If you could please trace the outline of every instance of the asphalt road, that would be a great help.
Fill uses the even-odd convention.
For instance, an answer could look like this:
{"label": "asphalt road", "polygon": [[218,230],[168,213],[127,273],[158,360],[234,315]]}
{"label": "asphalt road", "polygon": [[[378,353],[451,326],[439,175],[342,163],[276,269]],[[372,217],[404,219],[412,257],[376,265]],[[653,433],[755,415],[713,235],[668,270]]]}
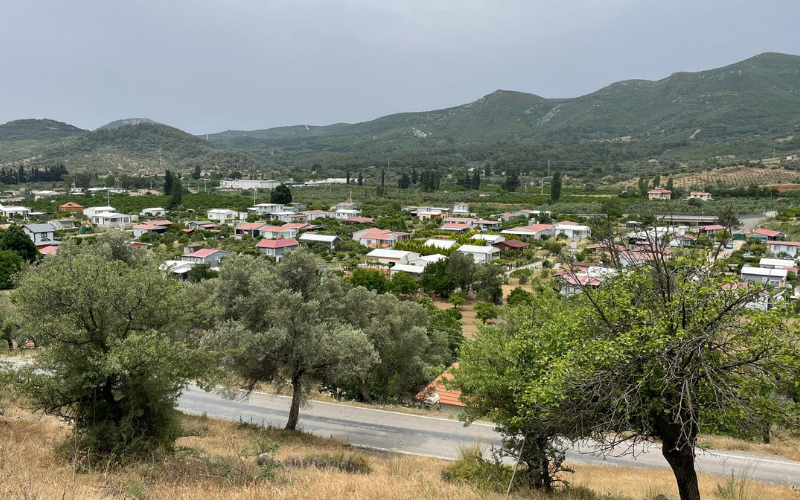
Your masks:
{"label": "asphalt road", "polygon": [[[407,414],[327,402],[311,401],[301,411],[299,426],[302,430],[324,437],[333,437],[360,447],[405,454],[425,456],[450,460],[456,458],[460,445],[478,442],[487,445],[499,445],[500,437],[490,424],[479,422],[467,427],[455,420],[441,417]],[[214,393],[209,393],[192,386],[179,399],[179,408],[184,412],[283,427],[288,418],[290,398],[254,392],[248,400],[228,400]],[[780,457],[728,451],[698,451],[697,468],[700,472],[724,476],[745,471],[750,477],[767,482],[800,485],[800,463]],[[595,449],[590,442],[573,447],[566,455],[572,463],[603,464],[659,469],[668,468],[658,445],[638,449],[635,456],[597,456],[592,453]],[[10,361],[16,365],[26,361]]]}
{"label": "asphalt road", "polygon": [[[490,424],[478,422],[467,427],[454,419],[398,413],[334,403],[311,401],[301,412],[299,428],[319,436],[337,438],[354,445],[374,449],[446,459],[456,459],[459,445],[478,442],[488,445],[499,445],[500,437]],[[283,426],[288,418],[290,397],[253,393],[247,401],[224,399],[217,395],[191,387],[181,398],[179,405],[182,410],[193,413],[206,413],[211,416],[275,426]],[[779,457],[727,451],[698,452],[697,469],[701,472],[724,476],[745,471],[749,476],[766,482],[795,484],[800,485],[800,463]],[[566,457],[573,463],[603,464],[660,469],[669,468],[658,445],[652,445],[645,449],[638,449],[635,457],[630,455],[605,457],[593,455],[594,447],[588,442],[569,450]]]}

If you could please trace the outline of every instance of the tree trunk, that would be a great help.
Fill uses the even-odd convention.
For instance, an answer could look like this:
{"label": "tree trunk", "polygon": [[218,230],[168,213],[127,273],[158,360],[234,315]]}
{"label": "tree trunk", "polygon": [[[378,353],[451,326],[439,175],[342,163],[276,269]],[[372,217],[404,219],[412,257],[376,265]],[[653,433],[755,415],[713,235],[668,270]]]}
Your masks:
{"label": "tree trunk", "polygon": [[693,446],[684,438],[674,438],[671,436],[663,438],[662,450],[662,454],[669,464],[673,472],[677,482],[679,494],[681,500],[701,500],[697,476],[694,464],[695,460]]}
{"label": "tree trunk", "polygon": [[361,387],[362,395],[367,403],[371,404],[375,403],[374,402],[369,393],[369,389],[366,382],[364,382],[366,381],[362,382]]}
{"label": "tree trunk", "polygon": [[293,376],[291,383],[293,389],[291,406],[288,421],[285,427],[286,430],[296,430],[299,418],[299,414],[302,395],[302,390],[301,375],[298,374]]}

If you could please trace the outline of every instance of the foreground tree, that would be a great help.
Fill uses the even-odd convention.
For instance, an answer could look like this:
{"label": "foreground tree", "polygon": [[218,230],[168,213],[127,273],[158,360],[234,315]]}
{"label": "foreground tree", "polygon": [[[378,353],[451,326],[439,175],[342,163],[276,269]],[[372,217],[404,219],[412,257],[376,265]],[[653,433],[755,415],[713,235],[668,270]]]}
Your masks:
{"label": "foreground tree", "polygon": [[201,366],[190,346],[190,336],[182,317],[184,293],[178,281],[164,279],[156,261],[143,252],[137,252],[129,262],[115,259],[112,244],[102,239],[98,244],[76,246],[70,243],[61,246],[58,254],[50,256],[37,266],[26,268],[19,278],[15,299],[22,321],[24,335],[47,347],[29,368],[21,371],[22,388],[30,397],[35,408],[73,420],[77,449],[114,458],[144,457],[158,451],[170,450],[181,431],[175,404],[189,377]]}
{"label": "foreground tree", "polygon": [[245,390],[251,392],[259,383],[271,383],[280,387],[290,385],[292,393],[292,401],[286,428],[292,430],[297,428],[301,404],[306,394],[315,383],[333,382],[345,378],[360,378],[378,361],[375,351],[365,333],[341,320],[341,298],[346,289],[342,280],[332,275],[321,281],[314,258],[303,249],[287,254],[279,265],[272,265],[261,259],[241,257],[224,262],[221,268],[216,301],[221,306],[224,323],[209,335],[207,342],[223,352],[223,362]]}
{"label": "foreground tree", "polygon": [[528,306],[503,308],[502,322],[493,326],[481,326],[472,341],[461,345],[458,369],[452,370],[453,380],[447,384],[449,388],[461,390],[465,410],[459,418],[468,424],[483,419],[490,419],[504,438],[501,454],[512,457],[526,466],[518,469],[518,483],[531,488],[548,490],[559,481],[559,473],[569,470],[563,467],[567,442],[582,436],[567,408],[547,408],[525,400],[526,383],[540,378],[550,356],[562,354],[569,346],[562,341],[562,329],[576,319],[564,301],[554,293],[536,294]]}
{"label": "foreground tree", "polygon": [[797,402],[789,397],[774,397],[786,380],[796,381],[798,334],[785,326],[782,309],[754,310],[750,305],[760,303],[770,292],[755,286],[739,286],[723,275],[723,269],[696,265],[690,262],[670,263],[657,256],[651,265],[643,265],[615,277],[596,290],[586,289],[570,302],[575,308],[573,316],[580,319],[564,325],[561,342],[571,347],[558,354],[548,353],[542,374],[525,380],[523,404],[549,408],[554,411],[570,407],[576,421],[593,430],[594,437],[611,449],[626,441],[661,440],[662,454],[674,472],[681,500],[698,500],[700,496],[694,458],[698,435],[705,429],[716,429],[723,420],[730,434],[750,436],[754,429],[777,423],[790,428],[797,425]]}
{"label": "foreground tree", "polygon": [[550,191],[550,201],[555,202],[559,201],[561,195],[562,185],[562,175],[560,171],[555,171],[552,176]]}

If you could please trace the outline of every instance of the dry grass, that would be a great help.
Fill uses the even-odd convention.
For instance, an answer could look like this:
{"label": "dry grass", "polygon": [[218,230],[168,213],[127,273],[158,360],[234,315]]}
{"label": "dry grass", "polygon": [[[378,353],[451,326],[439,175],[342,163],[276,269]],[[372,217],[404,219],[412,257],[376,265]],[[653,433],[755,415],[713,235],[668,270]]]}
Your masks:
{"label": "dry grass", "polygon": [[[0,417],[0,498],[9,500],[80,499],[207,499],[222,500],[287,498],[298,499],[395,499],[424,498],[436,500],[477,499],[500,500],[502,495],[477,490],[468,484],[451,484],[440,479],[447,462],[434,459],[373,454],[369,459],[372,472],[368,474],[354,474],[331,469],[293,468],[278,470],[273,480],[257,481],[253,479],[258,469],[255,463],[258,437],[281,442],[275,458],[282,460],[314,454],[350,454],[353,448],[333,440],[273,429],[264,431],[250,425],[200,417],[184,416],[185,433],[190,435],[179,439],[177,455],[163,463],[139,464],[120,469],[80,471],[57,459],[52,451],[54,445],[64,440],[71,432],[67,425],[51,417],[33,419],[21,408],[10,405],[5,417]],[[637,500],[654,491],[675,494],[674,480],[669,472],[627,468],[578,465],[571,483],[588,487],[600,493],[626,496]],[[756,484],[754,488],[761,499],[780,500],[797,498],[797,492],[788,487]],[[722,478],[703,476],[701,480],[704,493],[709,495]],[[235,474],[221,474],[216,462],[236,468]],[[525,498],[543,500],[547,497],[529,493]],[[570,496],[558,496],[564,500]]]}
{"label": "dry grass", "polygon": [[[799,176],[797,172],[781,168],[761,168],[736,166],[738,167],[726,167],[708,170],[704,172],[696,172],[673,175],[674,186],[689,189],[694,187],[701,188],[710,185],[715,185],[719,182],[723,187],[746,187],[752,184],[760,186],[772,185],[796,184]],[[610,185],[609,187],[621,188],[624,186],[635,187],[638,177],[630,180]],[[662,182],[666,184],[666,175],[662,175]]]}
{"label": "dry grass", "polygon": [[779,456],[793,460],[800,461],[800,439],[793,437],[777,437],[772,439],[770,444],[756,443],[729,437],[712,435],[702,435],[699,439],[699,444],[706,448],[718,450],[740,451],[768,455],[774,455]]}

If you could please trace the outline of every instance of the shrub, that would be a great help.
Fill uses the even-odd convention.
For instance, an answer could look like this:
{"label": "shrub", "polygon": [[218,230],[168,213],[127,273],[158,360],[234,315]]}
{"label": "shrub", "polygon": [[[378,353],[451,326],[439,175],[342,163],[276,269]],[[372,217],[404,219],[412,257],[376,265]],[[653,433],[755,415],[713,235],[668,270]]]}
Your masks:
{"label": "shrub", "polygon": [[505,492],[511,478],[512,470],[509,466],[502,464],[499,460],[489,461],[483,458],[480,445],[475,444],[461,447],[460,446],[458,459],[443,469],[442,478],[446,481],[456,483],[469,483],[480,489],[488,491]]}

